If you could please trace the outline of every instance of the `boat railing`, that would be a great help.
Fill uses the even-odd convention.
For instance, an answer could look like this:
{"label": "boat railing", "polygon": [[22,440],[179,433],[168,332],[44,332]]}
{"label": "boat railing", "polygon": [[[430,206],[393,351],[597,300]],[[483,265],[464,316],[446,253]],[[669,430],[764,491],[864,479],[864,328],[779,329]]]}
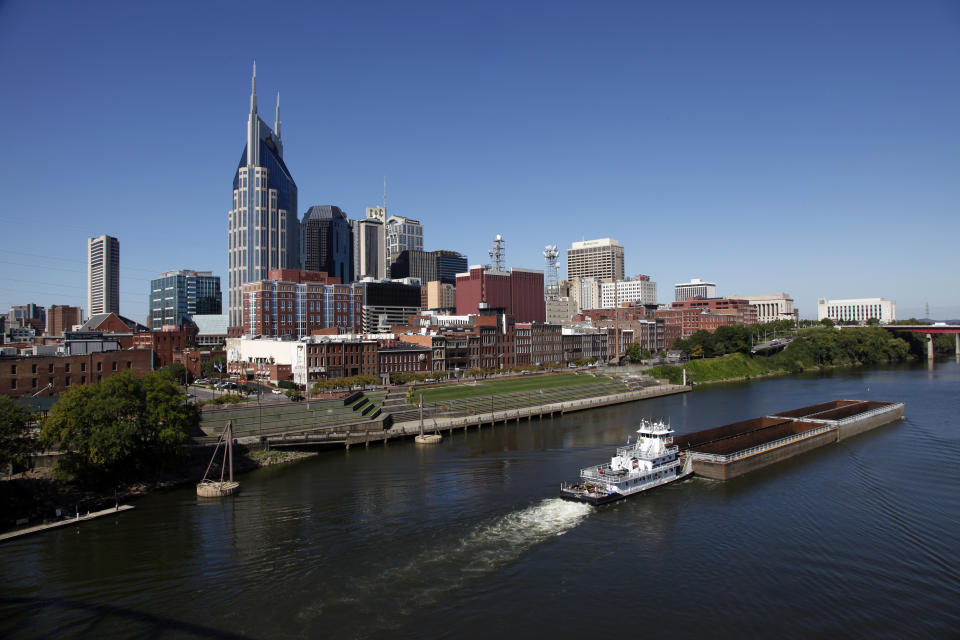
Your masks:
{"label": "boat railing", "polygon": [[[609,464],[605,464],[586,468],[580,469],[580,477],[585,480],[604,481],[610,483],[614,483],[618,482],[629,475],[629,470],[623,470],[623,472],[616,472],[611,469]],[[656,467],[649,472],[652,472],[672,468],[680,464],[680,460],[674,460]]]}
{"label": "boat railing", "polygon": [[798,441],[836,429],[836,424],[828,424],[805,432],[782,438],[729,454],[713,454],[687,450],[686,455],[691,459],[711,462],[728,463],[737,460],[771,449]]}
{"label": "boat railing", "polygon": [[[617,448],[617,456],[633,457],[638,451],[633,444]],[[665,455],[673,453],[674,454],[678,453],[679,449],[676,445],[669,447],[665,447],[663,453],[657,455]]]}
{"label": "boat railing", "polygon": [[861,413],[836,421],[831,424],[834,426],[843,426],[868,418],[901,409],[905,406],[904,403],[895,403],[895,404],[884,406]]}

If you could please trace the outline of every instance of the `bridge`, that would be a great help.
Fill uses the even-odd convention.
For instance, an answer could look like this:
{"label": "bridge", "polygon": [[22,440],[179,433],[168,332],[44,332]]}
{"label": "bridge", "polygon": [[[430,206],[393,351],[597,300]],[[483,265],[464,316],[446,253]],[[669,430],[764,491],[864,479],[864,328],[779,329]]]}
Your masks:
{"label": "bridge", "polygon": [[950,325],[943,323],[936,323],[929,325],[897,325],[891,324],[879,325],[881,328],[893,331],[907,331],[926,334],[927,340],[927,352],[929,361],[934,359],[933,338],[933,334],[954,334],[956,347],[956,357],[960,360],[960,325]]}

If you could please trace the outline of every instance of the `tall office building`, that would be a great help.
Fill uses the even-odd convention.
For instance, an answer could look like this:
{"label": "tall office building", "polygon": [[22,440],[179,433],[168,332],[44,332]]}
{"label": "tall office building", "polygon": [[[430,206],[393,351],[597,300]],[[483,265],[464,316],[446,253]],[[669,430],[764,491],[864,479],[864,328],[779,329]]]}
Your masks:
{"label": "tall office building", "polygon": [[387,277],[385,256],[386,252],[384,224],[375,217],[370,217],[368,208],[368,217],[364,219],[351,221],[353,241],[353,271],[355,279],[360,280],[367,277],[378,279],[383,279]]}
{"label": "tall office building", "polygon": [[568,279],[579,278],[596,278],[601,282],[612,282],[624,279],[624,249],[615,239],[609,238],[599,239],[572,243],[572,247],[567,250],[567,265]]}
{"label": "tall office building", "polygon": [[385,222],[387,251],[391,260],[398,254],[406,250],[414,250],[423,251],[424,245],[423,227],[419,221],[401,216],[390,216]]}
{"label": "tall office building", "polygon": [[106,235],[88,239],[88,307],[90,316],[105,313],[114,313],[119,315],[119,239]]}
{"label": "tall office building", "polygon": [[164,273],[151,280],[151,291],[149,299],[149,327],[155,330],[165,325],[180,325],[190,316],[197,315],[222,314],[222,297],[219,276],[214,276],[210,271],[202,272],[187,270],[177,270]]}
{"label": "tall office building", "polygon": [[311,206],[304,215],[301,225],[303,269],[309,271],[322,271],[333,277],[339,278],[341,283],[347,284],[354,280],[352,230],[350,222],[346,215],[339,207],[330,205]]}
{"label": "tall office building", "polygon": [[468,268],[467,258],[458,252],[450,250],[437,250],[432,252],[436,257],[436,263],[437,279],[441,282],[456,285],[456,274],[466,272]]}
{"label": "tall office building", "polygon": [[233,187],[233,207],[229,213],[229,326],[241,326],[243,319],[242,288],[245,283],[264,280],[269,270],[279,268],[300,269],[299,245],[300,226],[297,215],[297,187],[283,160],[283,148],[280,137],[279,94],[277,100],[275,128],[271,129],[257,114],[256,69],[254,64],[247,130],[247,141],[234,178]]}

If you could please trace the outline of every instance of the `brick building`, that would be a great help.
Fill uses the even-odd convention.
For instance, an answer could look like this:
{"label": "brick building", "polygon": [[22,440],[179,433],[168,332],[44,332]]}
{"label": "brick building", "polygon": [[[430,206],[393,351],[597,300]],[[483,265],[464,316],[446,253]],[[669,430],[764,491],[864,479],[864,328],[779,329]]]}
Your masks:
{"label": "brick building", "polygon": [[536,323],[517,323],[515,327],[515,365],[546,365],[563,362],[562,326],[556,324]]}
{"label": "brick building", "polygon": [[476,314],[484,308],[493,309],[502,309],[520,322],[545,322],[544,281],[543,271],[514,268],[509,272],[499,271],[479,266],[474,266],[466,273],[456,275],[456,314],[461,315]]}
{"label": "brick building", "polygon": [[132,344],[135,349],[148,349],[153,351],[154,357],[154,368],[162,368],[175,362],[175,356],[188,348],[195,346],[197,327],[191,323],[186,323],[182,327],[170,326],[164,326],[160,331],[151,331],[134,334],[132,338]]}
{"label": "brick building", "polygon": [[62,336],[65,331],[70,331],[73,327],[82,323],[82,308],[66,305],[53,305],[47,310],[46,331],[47,335],[56,337]]}
{"label": "brick building", "polygon": [[151,351],[135,349],[93,352],[81,355],[27,356],[0,357],[0,392],[7,396],[18,397],[37,395],[56,395],[74,386],[98,382],[128,368],[141,373],[153,371],[153,360]]}

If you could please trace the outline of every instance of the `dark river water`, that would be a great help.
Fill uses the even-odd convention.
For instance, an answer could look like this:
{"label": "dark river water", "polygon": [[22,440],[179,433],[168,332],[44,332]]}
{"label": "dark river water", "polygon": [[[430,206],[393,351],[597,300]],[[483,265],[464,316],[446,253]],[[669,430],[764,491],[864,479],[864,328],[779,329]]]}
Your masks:
{"label": "dark river water", "polygon": [[[200,502],[190,487],[140,499],[129,513],[0,545],[0,637],[488,638],[496,635],[557,638],[852,637],[957,637],[960,632],[960,366],[946,362],[776,379],[706,388],[687,394],[445,437],[440,446],[418,447],[411,443],[327,452],[310,461],[242,475],[242,492],[229,500]],[[559,483],[611,455],[641,417],[665,417],[679,434],[838,398],[906,401],[906,419],[726,483],[691,479],[611,505],[596,507],[558,500]]]}

